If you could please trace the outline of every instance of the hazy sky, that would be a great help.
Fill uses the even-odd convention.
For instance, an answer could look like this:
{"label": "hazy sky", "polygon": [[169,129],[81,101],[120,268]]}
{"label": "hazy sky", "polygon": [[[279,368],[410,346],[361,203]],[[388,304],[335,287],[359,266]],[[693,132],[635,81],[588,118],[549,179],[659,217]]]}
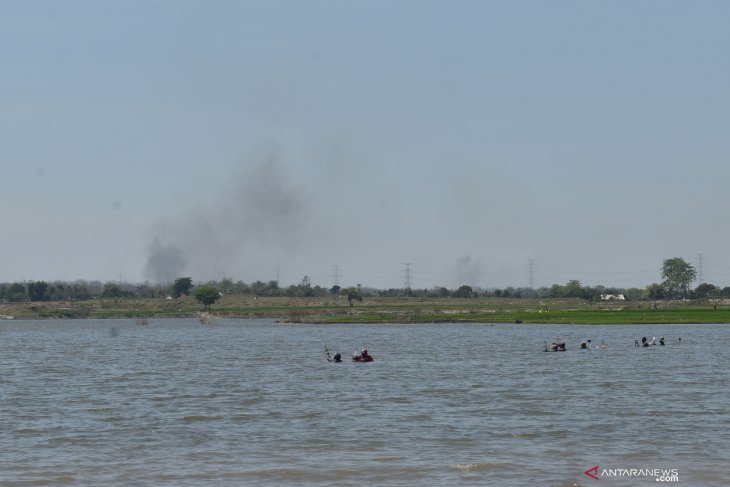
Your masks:
{"label": "hazy sky", "polygon": [[316,284],[332,286],[338,264],[340,285],[402,287],[408,262],[412,286],[528,286],[530,258],[535,287],[577,279],[589,285],[642,286],[658,281],[663,259],[681,256],[697,266],[702,252],[704,281],[730,286],[730,132],[730,1],[426,1],[422,0],[102,1],[4,0],[0,6],[0,281],[35,279],[161,280],[190,274],[195,281],[227,277],[248,282],[279,278],[285,286],[309,275]]}

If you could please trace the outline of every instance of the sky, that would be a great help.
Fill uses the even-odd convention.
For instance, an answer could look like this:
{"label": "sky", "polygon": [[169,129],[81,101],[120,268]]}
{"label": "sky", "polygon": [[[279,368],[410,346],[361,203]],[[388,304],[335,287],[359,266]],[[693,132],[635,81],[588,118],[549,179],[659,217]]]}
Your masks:
{"label": "sky", "polygon": [[730,2],[720,1],[436,1],[420,0],[102,1],[4,0],[0,12],[0,282],[38,280],[167,281],[189,275],[195,282],[225,278],[299,283],[306,274],[317,285],[392,287],[459,287],[548,286],[576,279],[585,285],[643,287],[659,280],[663,259],[680,256],[702,270],[703,281],[730,286],[730,226],[728,222],[730,163]]}

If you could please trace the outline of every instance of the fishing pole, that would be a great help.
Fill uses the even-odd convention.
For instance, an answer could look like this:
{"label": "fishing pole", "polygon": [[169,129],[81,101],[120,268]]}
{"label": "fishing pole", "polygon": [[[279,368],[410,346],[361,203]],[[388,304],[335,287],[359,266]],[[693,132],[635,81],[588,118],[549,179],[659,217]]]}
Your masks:
{"label": "fishing pole", "polygon": [[319,328],[319,326],[316,326],[317,330],[321,340],[324,346],[324,349],[326,356],[328,362],[332,362],[332,358],[330,354],[330,351],[327,346],[325,341],[324,341],[323,337]]}
{"label": "fishing pole", "polygon": [[331,362],[332,360],[331,356],[330,355],[330,351],[325,343],[324,348],[324,349],[328,362]]}

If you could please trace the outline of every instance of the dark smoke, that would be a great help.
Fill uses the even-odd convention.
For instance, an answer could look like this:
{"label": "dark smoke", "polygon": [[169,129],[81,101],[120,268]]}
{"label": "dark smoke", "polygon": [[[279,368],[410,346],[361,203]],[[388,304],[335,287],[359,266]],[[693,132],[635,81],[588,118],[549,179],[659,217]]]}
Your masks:
{"label": "dark smoke", "polygon": [[155,282],[170,282],[179,277],[182,277],[186,270],[187,266],[187,262],[182,251],[172,244],[162,244],[156,237],[150,246],[147,262],[144,273],[147,278]]}
{"label": "dark smoke", "polygon": [[301,243],[303,224],[307,208],[307,199],[303,191],[294,187],[288,179],[276,157],[269,157],[266,161],[234,177],[229,188],[221,192],[221,196],[204,208],[183,208],[184,214],[156,228],[148,252],[145,276],[153,282],[168,282],[182,276],[190,276],[197,280],[218,279],[224,277],[239,277],[269,271],[276,259],[285,254]]}
{"label": "dark smoke", "polygon": [[466,255],[457,260],[457,274],[460,284],[466,284],[473,287],[478,287],[480,284],[482,271],[481,270],[481,261],[472,259],[470,256]]}

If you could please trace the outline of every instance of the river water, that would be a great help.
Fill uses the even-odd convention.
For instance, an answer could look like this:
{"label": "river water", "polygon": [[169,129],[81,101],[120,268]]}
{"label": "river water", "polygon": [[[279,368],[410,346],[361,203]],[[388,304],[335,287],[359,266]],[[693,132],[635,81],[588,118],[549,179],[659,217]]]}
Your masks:
{"label": "river water", "polygon": [[[675,469],[673,485],[730,485],[730,361],[727,350],[730,327],[722,325],[641,325],[619,326],[446,324],[422,325],[287,325],[264,320],[221,320],[210,326],[193,320],[155,319],[143,327],[130,320],[0,321],[0,486],[53,485],[123,486],[388,486],[657,485],[656,471],[621,475],[621,469]],[[377,360],[370,364],[326,362],[322,342],[348,358],[355,349],[367,347]],[[635,349],[634,338],[664,336],[669,345]],[[544,341],[566,340],[568,352],[544,354]],[[580,352],[577,345],[586,337],[609,347]],[[600,483],[583,473],[597,465]]]}

